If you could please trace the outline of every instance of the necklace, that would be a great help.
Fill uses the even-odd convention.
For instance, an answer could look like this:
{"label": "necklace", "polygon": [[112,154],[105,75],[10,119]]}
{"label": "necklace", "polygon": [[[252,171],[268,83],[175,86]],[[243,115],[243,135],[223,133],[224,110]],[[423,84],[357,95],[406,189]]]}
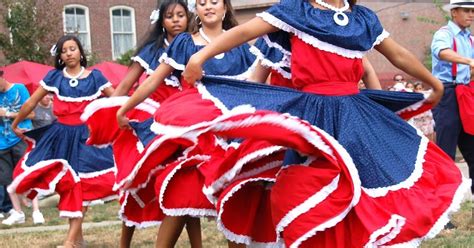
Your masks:
{"label": "necklace", "polygon": [[82,66],[81,65],[81,69],[79,73],[75,76],[70,75],[67,71],[66,68],[68,67],[64,67],[63,72],[66,77],[70,78],[69,83],[70,86],[72,87],[76,87],[78,84],[79,83],[78,78],[81,77],[85,70],[86,69]]}
{"label": "necklace", "polygon": [[[207,43],[211,43],[211,41],[209,37],[205,34],[202,27],[200,29],[199,27],[199,32],[201,36]],[[223,53],[219,54],[216,54],[218,55],[214,56],[216,59],[220,59],[224,58],[225,54]]]}
{"label": "necklace", "polygon": [[349,22],[348,16],[343,12],[347,10],[348,10],[350,6],[347,0],[344,0],[344,6],[341,8],[337,8],[327,3],[322,0],[315,0],[315,2],[319,5],[335,12],[333,19],[336,24],[340,26],[346,26]]}
{"label": "necklace", "polygon": [[168,38],[164,38],[164,45],[165,43],[166,47],[169,47],[170,44],[167,39]]}

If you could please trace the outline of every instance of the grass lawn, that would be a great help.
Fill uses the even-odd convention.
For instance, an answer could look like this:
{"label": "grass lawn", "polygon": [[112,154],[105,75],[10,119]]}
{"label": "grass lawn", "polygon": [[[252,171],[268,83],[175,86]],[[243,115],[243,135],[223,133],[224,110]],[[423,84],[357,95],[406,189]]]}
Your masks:
{"label": "grass lawn", "polygon": [[[471,203],[465,203],[460,211],[453,216],[452,221],[458,228],[449,232],[444,231],[432,240],[426,241],[422,244],[422,248],[440,247],[451,248],[465,248],[474,247],[474,225],[470,224],[471,214]],[[0,247],[5,248],[13,248],[29,246],[32,247],[54,247],[61,244],[66,235],[66,231],[59,231],[39,232],[16,234],[2,234],[2,230],[13,228],[28,226],[33,226],[31,219],[31,210],[27,209],[27,223],[10,227],[0,226]],[[88,229],[84,231],[84,237],[88,244],[88,247],[101,247],[105,248],[114,247],[118,247],[121,226],[118,224],[108,226]],[[217,229],[214,221],[205,219],[201,219],[202,225],[203,247],[227,247],[224,237]],[[99,222],[109,220],[117,220],[117,212],[119,208],[117,201],[103,205],[95,206],[91,208],[86,217],[86,222]],[[158,227],[137,230],[133,240],[132,247],[153,247],[156,237]],[[67,224],[67,220],[58,218],[58,212],[56,208],[50,208],[46,209],[42,209],[47,222],[45,225],[54,225]],[[181,236],[176,247],[189,247],[186,231],[184,231]]]}

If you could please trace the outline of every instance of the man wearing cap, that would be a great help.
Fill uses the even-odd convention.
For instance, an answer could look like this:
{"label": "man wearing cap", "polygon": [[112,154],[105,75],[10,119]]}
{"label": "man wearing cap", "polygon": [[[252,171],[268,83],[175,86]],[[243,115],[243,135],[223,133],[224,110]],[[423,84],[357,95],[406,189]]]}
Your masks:
{"label": "man wearing cap", "polygon": [[[471,72],[474,68],[474,41],[471,36],[470,26],[474,18],[474,0],[451,0],[449,4],[445,5],[443,9],[450,12],[452,20],[445,26],[439,29],[434,35],[431,46],[432,58],[432,74],[444,83],[444,94],[440,102],[437,107],[433,109],[433,116],[435,121],[436,141],[439,146],[449,155],[454,159],[457,145],[468,165],[470,178],[474,178],[474,136],[465,132],[461,123],[455,89],[460,84],[470,84]],[[473,191],[473,185],[470,190]]]}
{"label": "man wearing cap", "polygon": [[[12,206],[6,188],[12,181],[12,176],[13,170],[16,164],[23,155],[27,145],[12,131],[10,126],[17,113],[25,101],[29,98],[29,94],[26,88],[23,84],[14,84],[7,81],[4,77],[4,71],[0,69],[0,212],[6,213],[11,212]],[[32,125],[29,119],[21,123],[19,127],[26,129],[31,129]],[[30,115],[29,118],[31,118],[35,115]],[[0,217],[5,217],[3,213]]]}

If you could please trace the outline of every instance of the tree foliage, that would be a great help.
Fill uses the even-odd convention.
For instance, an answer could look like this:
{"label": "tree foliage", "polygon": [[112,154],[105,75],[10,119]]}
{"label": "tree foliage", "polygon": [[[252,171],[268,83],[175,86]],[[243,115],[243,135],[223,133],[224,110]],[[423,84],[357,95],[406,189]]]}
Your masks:
{"label": "tree foliage", "polygon": [[27,60],[47,64],[51,59],[50,50],[51,46],[55,43],[60,34],[57,27],[61,24],[60,5],[54,4],[54,0],[0,0],[0,2],[3,6],[1,15],[0,16],[7,31],[8,32],[0,33],[0,48],[8,62],[11,63],[23,60]]}
{"label": "tree foliage", "polygon": [[[445,3],[441,0],[433,0],[434,5],[435,5],[437,10],[443,17],[445,21],[444,23],[448,22],[451,19],[449,13],[445,12],[442,8]],[[425,56],[423,63],[427,69],[431,71],[432,67],[432,59],[431,48],[429,45],[426,49]],[[420,16],[421,17],[417,17],[417,20],[423,22],[438,25],[442,25],[444,24],[440,22],[428,17],[424,17]],[[434,32],[431,33],[434,34]]]}

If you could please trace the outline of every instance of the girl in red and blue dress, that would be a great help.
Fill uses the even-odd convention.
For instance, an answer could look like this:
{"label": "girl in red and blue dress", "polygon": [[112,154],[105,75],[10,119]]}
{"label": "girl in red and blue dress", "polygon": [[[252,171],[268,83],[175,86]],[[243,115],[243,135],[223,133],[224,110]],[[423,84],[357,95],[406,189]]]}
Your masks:
{"label": "girl in red and blue dress", "polygon": [[[127,74],[114,92],[112,96],[124,96],[128,94],[133,86],[145,72],[149,77],[159,65],[159,59],[176,36],[180,33],[187,31],[190,21],[192,18],[187,5],[184,1],[178,0],[167,0],[161,2],[158,8],[152,12],[150,16],[152,27],[149,33],[137,50],[136,54],[132,57],[132,61]],[[142,200],[149,195],[154,195],[153,190],[154,181],[151,181],[148,187],[132,192],[125,191],[121,192],[119,216],[123,222],[120,247],[130,247],[133,234],[135,227],[142,228],[148,227],[160,224],[163,216],[159,210],[159,205],[156,198],[149,200]],[[149,111],[138,111],[134,114],[136,119],[144,120],[152,117],[155,107],[162,101],[171,95],[180,91],[180,81],[175,77],[171,76],[164,79],[164,81],[149,97]],[[133,152],[138,153],[136,145],[138,138],[129,130],[123,130],[116,143],[121,144],[121,151],[126,149],[128,155]],[[190,238],[191,244],[196,243],[201,244],[200,235],[196,235],[195,239],[191,234]],[[131,164],[123,164],[119,163],[119,166],[134,166]],[[129,144],[128,148],[124,148],[123,144]],[[188,234],[194,233],[188,229]]]}
{"label": "girl in red and blue dress", "polygon": [[[125,118],[132,120],[133,133],[139,138],[140,143],[128,142],[127,146],[139,147],[140,152],[138,156],[127,154],[122,157],[116,156],[117,164],[125,163],[136,165],[128,168],[118,166],[116,189],[122,189],[131,194],[144,188],[155,187],[156,194],[143,196],[141,200],[145,202],[156,197],[165,217],[160,227],[157,239],[157,246],[171,246],[175,243],[188,216],[194,217],[215,216],[214,206],[209,202],[200,189],[204,185],[199,179],[195,164],[188,164],[187,168],[180,167],[179,163],[174,163],[180,156],[178,152],[170,157],[168,161],[149,160],[144,167],[139,162],[141,156],[145,153],[150,142],[155,136],[152,125],[153,119],[139,122],[134,114],[138,111],[145,111],[150,104],[148,100],[140,103],[159,88],[166,77],[179,79],[188,59],[210,42],[213,38],[236,25],[232,7],[229,1],[198,1],[196,7],[198,25],[192,33],[182,33],[176,36],[160,59],[161,63],[158,67],[135,92],[118,114]],[[248,78],[256,64],[256,57],[251,53],[249,44],[244,44],[225,53],[219,54],[209,61],[205,66],[206,74],[229,78],[244,79]],[[110,127],[104,125],[103,121],[111,112],[115,115],[120,105],[112,105],[105,103],[115,100],[113,99],[95,101],[86,111],[83,117],[91,128],[91,140],[98,144],[105,141],[104,137],[115,137],[115,134]],[[133,182],[123,176],[131,173],[141,178]],[[178,86],[182,89],[190,88],[187,84],[179,82]],[[189,189],[185,196],[179,191],[180,187]],[[190,195],[196,196],[189,202],[182,202],[181,199],[188,199]],[[114,153],[116,148],[120,149],[114,143]]]}
{"label": "girl in red and blue dress", "polygon": [[[29,144],[27,152],[14,171],[14,180],[7,190],[20,194],[24,194],[31,198],[38,193],[58,193],[60,197],[58,208],[61,217],[69,218],[69,230],[63,246],[67,247],[84,247],[81,224],[88,205],[116,199],[118,195],[113,189],[115,167],[111,148],[85,145],[89,135],[88,130],[80,118],[86,106],[92,101],[104,95],[109,97],[113,91],[111,84],[98,70],[89,71],[85,69],[87,65],[87,59],[81,44],[76,37],[67,35],[59,39],[56,45],[55,69],[49,72],[40,83],[41,85],[23,106],[12,124],[12,128],[17,135],[24,137]],[[50,93],[54,94],[53,103],[53,111],[58,120],[50,125],[24,133],[18,125],[34,108],[42,98]]]}
{"label": "girl in red and blue dress", "polygon": [[[390,38],[373,11],[351,2],[341,0],[331,1],[283,0],[252,20],[223,34],[188,60],[183,76],[185,81],[193,83],[202,77],[203,67],[208,59],[247,41],[268,33],[288,37],[280,40],[291,47],[291,89],[206,76],[193,88],[174,95],[161,104],[155,114],[152,129],[158,135],[151,140],[140,159],[135,171],[125,176],[124,186],[140,183],[140,171],[150,161],[168,161],[176,151],[187,149],[180,159],[182,169],[195,164],[204,182],[203,192],[216,207],[218,228],[232,241],[244,245],[303,247],[368,247],[391,246],[416,247],[425,239],[434,237],[449,220],[449,214],[458,209],[464,193],[469,187],[469,182],[463,178],[455,163],[439,148],[398,116],[407,117],[437,104],[443,92],[442,84],[430,74],[413,55]],[[362,57],[374,47],[397,67],[430,85],[434,90],[426,100],[421,94],[374,91],[359,92],[358,83],[363,73]],[[236,141],[216,150],[216,136]],[[126,104],[118,117],[119,125],[126,126],[123,116],[127,109]]]}

